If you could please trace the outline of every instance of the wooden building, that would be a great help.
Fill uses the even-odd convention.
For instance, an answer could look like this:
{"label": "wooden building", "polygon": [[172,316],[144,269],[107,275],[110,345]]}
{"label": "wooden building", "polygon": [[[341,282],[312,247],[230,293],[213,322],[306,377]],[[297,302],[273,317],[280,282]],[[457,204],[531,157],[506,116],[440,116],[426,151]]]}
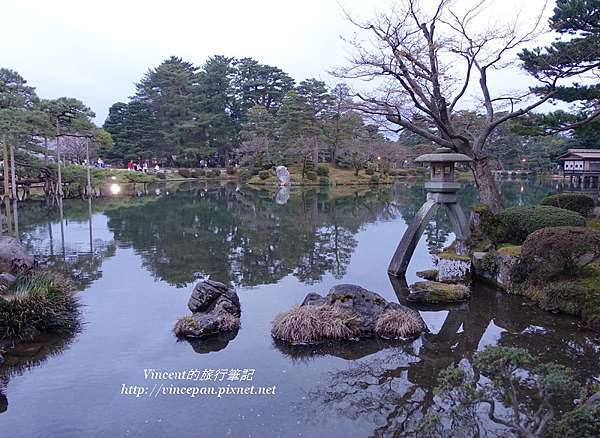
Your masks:
{"label": "wooden building", "polygon": [[562,164],[563,179],[570,179],[571,185],[583,188],[598,188],[600,180],[600,149],[570,149],[558,159]]}

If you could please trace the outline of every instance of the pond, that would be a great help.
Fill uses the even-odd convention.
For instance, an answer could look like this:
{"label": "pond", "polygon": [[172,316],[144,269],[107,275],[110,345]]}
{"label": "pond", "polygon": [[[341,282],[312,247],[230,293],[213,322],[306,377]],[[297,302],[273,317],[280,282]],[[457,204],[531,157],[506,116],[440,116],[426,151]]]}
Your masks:
{"label": "pond", "polygon": [[[599,340],[572,318],[553,315],[525,305],[520,299],[478,284],[468,304],[419,309],[431,332],[409,343],[362,342],[337,348],[295,350],[274,343],[270,335],[271,320],[280,312],[300,303],[308,292],[326,293],[334,284],[355,283],[395,301],[400,299],[386,273],[387,266],[403,232],[426,197],[421,185],[292,190],[287,200],[269,191],[242,186],[210,186],[187,183],[179,186],[154,186],[146,196],[125,196],[93,201],[64,201],[62,221],[57,208],[27,203],[19,207],[19,235],[35,254],[72,275],[80,289],[82,330],[71,336],[42,338],[15,352],[0,371],[0,436],[21,437],[81,437],[250,436],[255,437],[300,436],[354,437],[399,435],[411,429],[432,403],[437,374],[448,365],[471,361],[474,353],[489,344],[525,347],[545,361],[556,361],[575,368],[579,378],[588,379],[598,373]],[[188,313],[187,304],[194,282],[206,277],[235,285],[242,305],[241,329],[233,339],[216,339],[210,342],[178,342],[171,331],[177,318]],[[442,213],[430,223],[416,250],[407,275],[408,283],[416,281],[415,272],[433,266],[431,253],[452,241],[449,221]],[[155,386],[275,387],[270,394],[208,396],[168,395],[135,397],[133,386],[154,390]],[[554,190],[544,183],[505,182],[501,188],[508,204],[533,204]],[[155,380],[145,377],[145,370],[175,371],[208,370],[211,380]],[[476,203],[476,189],[469,186],[462,190],[459,199],[464,208]],[[248,379],[241,381],[229,370],[240,370]]]}

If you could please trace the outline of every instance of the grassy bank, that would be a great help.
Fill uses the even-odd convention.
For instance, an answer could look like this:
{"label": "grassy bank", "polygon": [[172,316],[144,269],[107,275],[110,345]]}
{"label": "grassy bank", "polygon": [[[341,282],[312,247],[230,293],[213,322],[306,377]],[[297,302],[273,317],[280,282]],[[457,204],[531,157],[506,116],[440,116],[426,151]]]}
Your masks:
{"label": "grassy bank", "polygon": [[[304,177],[302,175],[302,167],[298,164],[288,166],[291,184],[305,186],[354,185],[383,184],[392,184],[400,180],[416,180],[426,175],[427,171],[421,168],[401,169],[394,169],[385,173],[374,170],[362,169],[356,174],[355,170],[338,168],[329,164],[322,163],[314,170],[306,171]],[[277,178],[274,169],[264,170],[250,177],[247,182],[253,185],[277,185]]]}
{"label": "grassy bank", "polygon": [[78,323],[78,302],[73,293],[73,287],[67,279],[55,273],[35,271],[20,274],[15,281],[4,294],[0,296],[0,340],[9,340],[18,341],[31,339],[42,333],[62,333],[76,330]]}

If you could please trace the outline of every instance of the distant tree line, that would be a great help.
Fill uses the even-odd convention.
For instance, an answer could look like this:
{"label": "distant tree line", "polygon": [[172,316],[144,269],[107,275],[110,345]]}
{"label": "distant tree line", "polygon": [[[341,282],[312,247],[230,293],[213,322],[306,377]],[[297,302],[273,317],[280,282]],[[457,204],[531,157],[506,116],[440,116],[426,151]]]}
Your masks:
{"label": "distant tree line", "polygon": [[368,125],[361,115],[352,109],[351,91],[347,85],[339,84],[331,89],[322,81],[312,78],[296,83],[292,77],[278,67],[262,64],[251,58],[238,59],[222,56],[212,56],[200,67],[176,57],[171,57],[148,71],[136,85],[136,92],[127,103],[117,102],[110,109],[104,127],[115,141],[108,158],[121,159],[158,158],[170,165],[196,165],[200,159],[215,159],[221,164],[234,157],[242,158],[252,156],[254,160],[266,163],[287,158],[334,162],[354,154],[376,154],[377,145],[388,143],[375,124]]}

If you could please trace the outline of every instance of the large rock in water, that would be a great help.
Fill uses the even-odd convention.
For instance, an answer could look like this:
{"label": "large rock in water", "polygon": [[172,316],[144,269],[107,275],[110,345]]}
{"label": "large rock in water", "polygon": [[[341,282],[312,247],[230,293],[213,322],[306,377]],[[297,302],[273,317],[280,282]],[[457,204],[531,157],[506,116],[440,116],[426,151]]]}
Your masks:
{"label": "large rock in water", "polygon": [[198,338],[230,332],[237,331],[240,325],[241,308],[238,296],[233,288],[222,283],[210,280],[206,280],[197,284],[194,289],[188,303],[188,307],[192,312],[191,316],[182,317],[175,325],[174,332],[178,337],[189,338]]}
{"label": "large rock in water", "polygon": [[7,272],[15,274],[24,271],[28,270],[33,268],[35,263],[33,256],[28,253],[25,248],[17,239],[7,236],[2,236],[0,239],[0,272]]}
{"label": "large rock in water", "polygon": [[389,302],[379,294],[351,284],[341,284],[333,287],[325,297],[315,293],[308,294],[301,305],[277,316],[273,324],[272,332],[273,338],[293,344],[315,344],[328,341],[339,341],[379,336],[386,339],[415,337],[427,328],[418,312],[397,303]]}

